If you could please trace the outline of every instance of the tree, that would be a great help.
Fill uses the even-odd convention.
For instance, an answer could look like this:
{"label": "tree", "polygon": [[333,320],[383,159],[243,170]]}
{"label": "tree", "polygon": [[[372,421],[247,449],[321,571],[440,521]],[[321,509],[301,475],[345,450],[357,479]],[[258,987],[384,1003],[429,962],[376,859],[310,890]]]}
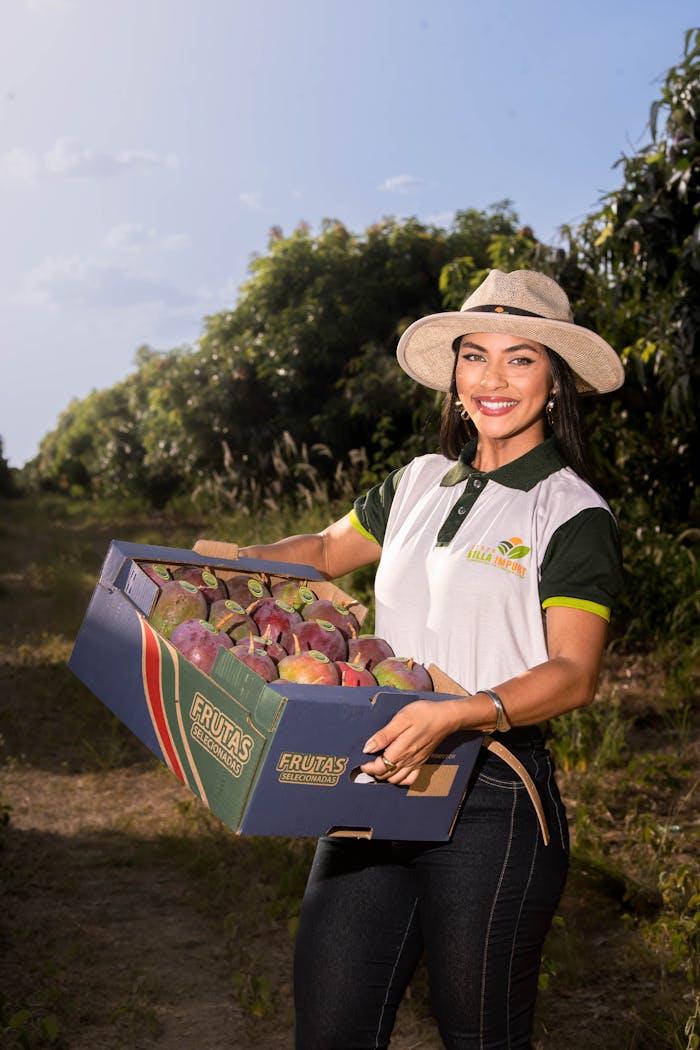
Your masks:
{"label": "tree", "polygon": [[623,182],[577,230],[571,232],[571,269],[577,273],[579,304],[587,303],[588,321],[619,349],[627,365],[627,385],[612,404],[612,417],[597,413],[598,452],[604,447],[615,465],[615,473],[627,481],[620,493],[644,499],[654,519],[682,523],[699,511],[694,502],[698,473],[697,410],[700,379],[700,151],[700,29],[686,33],[683,61],[667,72],[659,99],[650,107],[650,141],[633,155],[620,158]]}
{"label": "tree", "polygon": [[13,473],[4,455],[4,447],[3,440],[0,436],[0,497],[10,496],[16,494],[16,487],[14,482]]}
{"label": "tree", "polygon": [[327,219],[316,238],[302,225],[287,239],[276,229],[267,254],[255,260],[237,307],[209,319],[200,345],[202,353],[218,353],[233,368],[258,384],[257,417],[245,416],[244,448],[268,445],[285,430],[298,443],[329,443],[339,459],[359,445],[386,456],[405,454],[408,446],[426,447],[425,418],[435,424],[434,396],[420,391],[399,369],[394,358],[399,333],[418,316],[443,308],[438,275],[453,256],[468,251],[480,267],[488,265],[488,247],[495,236],[514,232],[514,217],[504,204],[487,213],[474,211],[459,213],[450,231],[425,225],[412,218],[400,222],[390,217],[369,227],[363,235],[352,234],[337,220]]}
{"label": "tree", "polygon": [[59,418],[56,428],[44,437],[33,465],[33,473],[40,485],[69,495],[82,496],[130,495],[138,492],[138,476],[142,456],[128,402],[128,380],[103,391],[93,391],[85,398],[72,400]]}

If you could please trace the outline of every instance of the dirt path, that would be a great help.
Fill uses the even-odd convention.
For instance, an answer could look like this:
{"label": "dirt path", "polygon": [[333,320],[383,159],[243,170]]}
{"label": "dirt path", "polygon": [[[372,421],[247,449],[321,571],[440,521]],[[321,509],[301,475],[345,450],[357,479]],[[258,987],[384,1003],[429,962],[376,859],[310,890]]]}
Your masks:
{"label": "dirt path", "polygon": [[[66,662],[107,538],[79,523],[31,534],[19,518],[0,524],[0,539],[18,554],[17,565],[0,574],[0,1047],[63,1050],[291,1050],[293,1023],[291,992],[294,921],[310,855],[310,843],[238,838],[223,828],[67,670]],[[580,865],[571,875],[561,908],[562,925],[545,951],[551,982],[539,1005],[534,1050],[671,1050],[663,1011],[689,1016],[678,989],[623,914],[630,909],[626,886],[609,884]],[[696,771],[700,756],[697,732],[688,726],[683,758],[652,704],[663,688],[644,662],[611,661],[603,691],[638,713],[634,730],[640,772],[612,771],[591,793],[594,777],[565,777],[573,819],[586,814],[605,828],[611,850],[617,848],[629,813],[648,812],[650,833],[669,824],[700,827],[700,793],[676,775],[683,762]],[[419,971],[400,1012],[391,1050],[438,1050],[442,1047],[429,1012],[424,975]],[[668,860],[684,864],[692,855],[675,852]]]}
{"label": "dirt path", "polygon": [[[270,925],[268,948],[277,983],[275,1007],[269,1016],[258,1019],[240,1003],[232,976],[232,963],[221,921],[214,921],[197,904],[185,874],[163,850],[158,837],[178,833],[178,812],[190,806],[190,795],[174,778],[146,762],[122,770],[77,775],[9,769],[2,776],[2,797],[12,799],[11,830],[4,835],[3,867],[12,872],[3,925],[3,939],[12,947],[0,963],[0,988],[13,990],[38,1019],[51,1009],[60,1016],[61,1041],[53,1045],[75,1050],[194,1050],[240,1050],[253,1046],[271,1050],[291,1050],[291,941],[280,924]],[[654,991],[654,979],[635,957],[618,919],[619,909],[602,893],[593,898],[592,887],[574,876],[562,907],[571,936],[564,949],[577,974],[578,990],[562,989],[548,1004],[548,1015],[539,1022],[539,1047],[558,1050],[579,1046],[586,1028],[604,1032],[609,1019],[627,1016],[634,1026],[634,1001]],[[432,1020],[408,1004],[402,1012],[391,1050],[441,1050]],[[663,1044],[629,1044],[664,1050]],[[609,1048],[594,1037],[589,1046]],[[245,914],[238,929],[247,936]],[[587,953],[573,962],[583,943]]]}
{"label": "dirt path", "polygon": [[[25,1045],[88,1050],[224,1050],[258,1047],[268,1050],[292,1050],[291,968],[293,942],[284,912],[269,911],[284,875],[278,869],[261,867],[255,840],[239,839],[219,827],[182,785],[129,736],[121,766],[101,771],[72,771],[76,755],[61,760],[59,740],[55,755],[9,760],[0,773],[0,800],[12,807],[9,825],[3,829],[0,988],[31,1015],[23,1028],[39,1040]],[[637,1005],[658,992],[658,972],[619,919],[624,905],[577,870],[571,878],[561,908],[566,930],[549,962],[568,975],[546,999],[537,1025],[537,1050],[613,1050],[604,1033],[627,1025],[630,1042],[615,1044],[640,1050],[669,1050],[666,1041],[636,1040]],[[423,1000],[419,974],[417,990],[402,1008],[391,1050],[439,1050],[442,1046]],[[41,1019],[53,1013],[59,1018],[59,1039],[53,1042],[37,1037]],[[269,980],[259,995],[263,1008],[256,1007],[255,980]]]}
{"label": "dirt path", "polygon": [[[251,1046],[280,1050],[292,1048],[290,998],[292,941],[279,926],[270,930],[269,953],[274,962],[278,992],[275,1012],[259,1020],[238,1001],[223,927],[198,906],[185,874],[163,851],[159,836],[188,833],[187,822],[178,822],[179,808],[189,811],[192,796],[173,777],[147,760],[126,769],[78,775],[11,768],[2,774],[2,796],[12,800],[12,820],[4,836],[3,864],[13,872],[5,901],[14,903],[5,913],[3,937],[12,946],[0,964],[0,987],[22,993],[23,1003],[40,1017],[55,999],[54,1011],[63,1016],[61,1045],[76,1050],[139,1050],[158,1046],[176,1050],[231,1050]],[[439,1050],[431,1020],[408,1016],[401,1024],[393,1045],[399,1050]],[[37,983],[45,987],[37,1000]]]}
{"label": "dirt path", "polygon": [[[77,1023],[66,1044],[77,1050],[116,1050],[154,1046],[232,1048],[232,1034],[241,1028],[242,1009],[233,999],[230,979],[224,965],[224,946],[205,917],[193,907],[183,874],[157,856],[152,847],[162,824],[162,814],[172,810],[187,793],[177,783],[142,766],[127,770],[78,776],[16,771],[3,777],[3,796],[13,800],[12,831],[6,838],[4,862],[23,876],[14,883],[22,901],[15,917],[22,920],[26,936],[15,941],[27,949],[29,971],[53,966],[57,995],[72,999],[71,1012]],[[9,958],[10,973],[3,973],[3,986],[17,974]],[[27,1002],[31,1004],[32,988],[27,987]]]}

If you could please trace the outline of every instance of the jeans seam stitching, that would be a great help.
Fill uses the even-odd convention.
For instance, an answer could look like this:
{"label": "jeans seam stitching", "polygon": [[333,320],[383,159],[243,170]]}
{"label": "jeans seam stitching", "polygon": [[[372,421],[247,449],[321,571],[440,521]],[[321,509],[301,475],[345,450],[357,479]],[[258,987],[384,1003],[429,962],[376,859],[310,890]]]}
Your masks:
{"label": "jeans seam stitching", "polygon": [[491,777],[487,774],[481,772],[478,776],[478,781],[485,783],[491,786],[508,790],[525,790],[525,785],[520,781],[506,781]]}
{"label": "jeans seam stitching", "polygon": [[[527,884],[521,897],[520,905],[517,919],[514,930],[508,969],[508,987],[510,990],[512,974],[512,966],[516,942],[525,901],[532,881],[538,845],[538,839],[539,831],[535,827],[534,843],[534,847],[532,851],[530,868],[528,876]],[[510,1048],[510,994],[507,999],[507,1032],[508,1048]]]}
{"label": "jeans seam stitching", "polygon": [[552,788],[553,768],[550,761],[549,768],[549,774],[547,782],[548,792],[557,816],[557,820],[559,829],[561,845],[563,850],[566,850],[566,846],[564,838],[564,834],[560,812],[553,795]]}
{"label": "jeans seam stitching", "polygon": [[389,993],[402,951],[407,939],[408,933],[416,911],[418,899],[416,898],[408,920],[406,926],[402,939],[397,951],[395,961],[388,982],[375,1036],[375,1050],[379,1047],[379,1041],[384,1014],[388,1000]]}
{"label": "jeans seam stitching", "polygon": [[[513,838],[515,812],[517,800],[517,794],[514,784],[512,790],[513,800],[511,810],[510,828],[507,847],[498,882],[492,903],[487,926],[482,959],[482,968],[479,1041],[482,1050],[484,1045],[484,1017],[486,973],[489,941],[494,913],[502,885],[504,876],[510,857]],[[508,1038],[510,1042],[509,1016],[507,1026]]]}

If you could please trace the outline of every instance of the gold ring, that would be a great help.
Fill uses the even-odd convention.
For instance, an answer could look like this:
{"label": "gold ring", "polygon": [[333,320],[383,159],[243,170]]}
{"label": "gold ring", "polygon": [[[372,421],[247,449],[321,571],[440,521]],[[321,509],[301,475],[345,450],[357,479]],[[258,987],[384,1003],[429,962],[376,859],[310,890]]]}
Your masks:
{"label": "gold ring", "polygon": [[398,764],[387,759],[383,753],[380,757],[386,768],[390,772],[394,772],[398,768]]}

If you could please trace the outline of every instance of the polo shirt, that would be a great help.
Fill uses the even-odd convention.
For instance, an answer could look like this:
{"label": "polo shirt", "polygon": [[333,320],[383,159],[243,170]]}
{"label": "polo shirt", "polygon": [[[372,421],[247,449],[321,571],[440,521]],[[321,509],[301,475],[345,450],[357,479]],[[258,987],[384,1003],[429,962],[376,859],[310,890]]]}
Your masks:
{"label": "polo shirt", "polygon": [[544,611],[550,606],[566,606],[585,610],[608,619],[622,585],[622,564],[617,526],[609,507],[598,493],[568,466],[552,438],[515,460],[491,472],[480,472],[470,464],[476,453],[476,439],[467,445],[456,462],[437,454],[421,456],[393,472],[356,501],[349,517],[356,528],[383,546],[375,580],[376,633],[387,640],[398,656],[409,656],[425,664],[433,662],[471,692],[496,685],[548,659]]}

